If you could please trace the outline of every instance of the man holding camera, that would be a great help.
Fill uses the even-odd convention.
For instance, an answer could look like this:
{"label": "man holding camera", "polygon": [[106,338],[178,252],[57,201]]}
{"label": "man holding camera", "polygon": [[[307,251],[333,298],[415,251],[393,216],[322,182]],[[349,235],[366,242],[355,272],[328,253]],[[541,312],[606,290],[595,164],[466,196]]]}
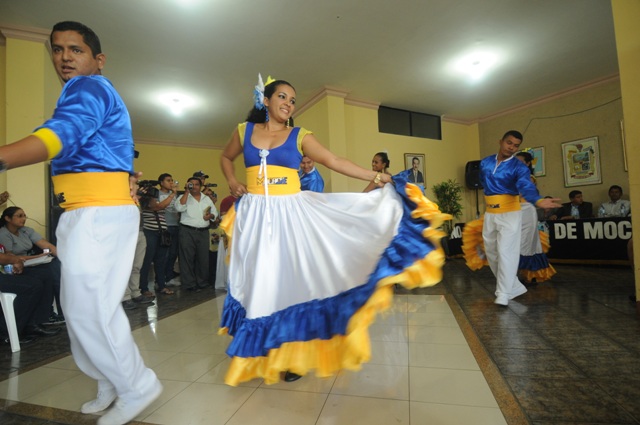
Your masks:
{"label": "man holding camera", "polygon": [[179,256],[182,288],[198,291],[208,285],[208,279],[209,226],[211,220],[215,220],[217,213],[216,207],[210,198],[201,192],[201,180],[197,177],[190,177],[185,187],[185,192],[175,204],[176,210],[181,213],[179,239]]}
{"label": "man holding camera", "polygon": [[174,291],[165,287],[166,281],[165,275],[167,255],[171,242],[167,242],[163,237],[163,233],[168,232],[167,223],[165,217],[165,209],[170,206],[177,193],[173,190],[166,196],[161,196],[161,191],[154,186],[161,184],[162,179],[168,174],[161,174],[158,181],[147,181],[139,182],[141,186],[146,182],[149,186],[143,199],[142,208],[142,213],[143,231],[147,242],[145,255],[142,267],[140,273],[140,289],[145,297],[153,295],[149,290],[149,273],[152,263],[154,266],[156,293],[161,293],[167,295],[172,295]]}
{"label": "man holding camera", "polygon": [[169,203],[164,210],[164,213],[168,231],[171,235],[171,244],[168,250],[165,263],[165,278],[168,283],[179,275],[173,268],[178,257],[179,241],[179,214],[175,208],[175,204],[179,195],[177,191],[178,181],[174,181],[172,175],[163,172],[158,179],[160,184],[159,199],[160,203],[169,198],[171,199]]}

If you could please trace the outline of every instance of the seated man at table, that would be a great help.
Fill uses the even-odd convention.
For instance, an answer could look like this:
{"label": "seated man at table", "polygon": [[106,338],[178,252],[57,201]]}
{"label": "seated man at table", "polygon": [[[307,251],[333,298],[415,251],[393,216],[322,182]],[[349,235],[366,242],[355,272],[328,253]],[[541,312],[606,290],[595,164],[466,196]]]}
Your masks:
{"label": "seated man at table", "polygon": [[578,219],[593,218],[593,210],[592,203],[583,201],[582,191],[574,190],[569,193],[570,202],[561,204],[564,205],[556,211],[557,212],[548,219],[553,220],[559,219],[561,220],[572,219]]}
{"label": "seated man at table", "polygon": [[598,211],[598,217],[626,217],[630,215],[630,201],[621,199],[623,192],[621,187],[617,185],[612,185],[609,189],[608,194],[611,201],[602,203]]}

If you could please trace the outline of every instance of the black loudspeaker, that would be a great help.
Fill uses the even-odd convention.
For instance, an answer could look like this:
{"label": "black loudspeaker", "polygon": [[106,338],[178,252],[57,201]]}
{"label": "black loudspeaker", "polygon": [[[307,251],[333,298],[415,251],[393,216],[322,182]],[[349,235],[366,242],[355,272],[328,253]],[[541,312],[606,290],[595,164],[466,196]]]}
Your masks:
{"label": "black loudspeaker", "polygon": [[466,164],[465,171],[465,178],[466,184],[469,189],[482,189],[480,178],[480,166],[481,160],[471,161]]}

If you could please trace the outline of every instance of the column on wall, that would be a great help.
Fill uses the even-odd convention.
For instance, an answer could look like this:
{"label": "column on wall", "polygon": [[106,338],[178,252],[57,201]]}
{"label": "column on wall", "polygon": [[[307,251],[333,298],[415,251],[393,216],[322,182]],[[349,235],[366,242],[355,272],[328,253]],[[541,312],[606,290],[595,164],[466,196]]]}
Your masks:
{"label": "column on wall", "polygon": [[[0,74],[4,79],[5,92],[3,102],[5,106],[4,112],[5,128],[4,140],[9,144],[26,136],[51,115],[55,102],[51,100],[59,94],[61,85],[55,74],[46,45],[48,38],[48,31],[10,27],[1,27],[0,32],[5,39],[3,68]],[[6,188],[12,196],[7,206],[17,205],[23,208],[31,219],[26,224],[43,235],[47,235],[45,226],[48,207],[48,167],[42,163],[6,172]]]}
{"label": "column on wall", "polygon": [[640,81],[637,77],[640,73],[640,28],[637,24],[637,18],[640,14],[640,1],[632,1],[612,0],[612,6],[618,58],[624,119],[626,149],[629,178],[629,190],[633,221],[634,245],[636,297],[640,301],[640,219],[640,168],[640,164],[636,159],[640,157],[640,107]]}
{"label": "column on wall", "polygon": [[[338,156],[348,157],[346,134],[345,101],[347,93],[343,91],[328,88],[324,88],[298,109],[295,119],[295,125],[304,127],[313,132],[322,145]],[[348,177],[321,166],[317,166],[325,181],[325,192],[348,192]]]}

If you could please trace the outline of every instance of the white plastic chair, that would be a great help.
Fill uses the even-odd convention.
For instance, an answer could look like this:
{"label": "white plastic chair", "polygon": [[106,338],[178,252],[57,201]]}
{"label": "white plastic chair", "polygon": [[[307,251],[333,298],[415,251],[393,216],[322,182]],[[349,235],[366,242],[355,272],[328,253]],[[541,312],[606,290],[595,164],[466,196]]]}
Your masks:
{"label": "white plastic chair", "polygon": [[17,294],[11,293],[4,293],[0,292],[0,304],[2,308],[7,326],[11,347],[12,352],[16,352],[20,351],[19,335],[18,335],[14,309],[13,304]]}

